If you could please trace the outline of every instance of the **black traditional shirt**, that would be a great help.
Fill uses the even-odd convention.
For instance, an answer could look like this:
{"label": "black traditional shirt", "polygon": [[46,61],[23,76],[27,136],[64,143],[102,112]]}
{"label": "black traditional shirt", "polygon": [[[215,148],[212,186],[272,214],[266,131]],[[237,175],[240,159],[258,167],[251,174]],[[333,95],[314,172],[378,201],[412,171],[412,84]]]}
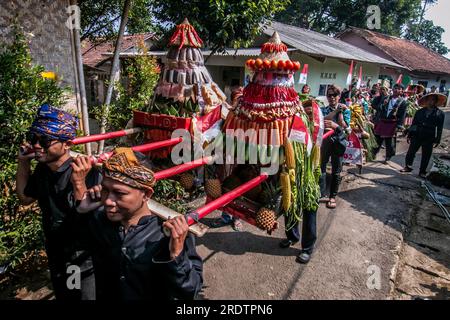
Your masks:
{"label": "black traditional shirt", "polygon": [[169,238],[165,237],[162,231],[162,222],[157,216],[149,215],[142,218],[136,226],[130,226],[126,233],[121,223],[110,221],[102,209],[94,213],[87,213],[90,217],[90,240],[96,278],[97,299],[102,300],[181,299],[193,299],[201,289],[203,281],[202,274],[202,261],[196,252],[194,238],[190,233],[186,239],[183,251],[176,259],[170,261]]}
{"label": "black traditional shirt", "polygon": [[434,143],[440,143],[441,138],[442,134],[445,116],[444,112],[438,108],[428,109],[430,108],[420,108],[416,113],[413,119],[409,132],[409,136],[412,138],[416,138],[420,139]]}
{"label": "black traditional shirt", "polygon": [[[52,171],[46,164],[39,163],[30,177],[24,191],[25,195],[37,200],[42,212],[42,220],[47,254],[49,258],[50,267],[64,268],[69,263],[75,263],[80,266],[83,272],[83,263],[87,256],[81,240],[85,237],[82,233],[86,231],[87,219],[75,211],[75,202],[71,180],[72,170],[71,164],[74,159],[70,158],[55,171]],[[92,169],[88,174],[86,181],[87,189],[101,182],[101,175],[98,170]]]}

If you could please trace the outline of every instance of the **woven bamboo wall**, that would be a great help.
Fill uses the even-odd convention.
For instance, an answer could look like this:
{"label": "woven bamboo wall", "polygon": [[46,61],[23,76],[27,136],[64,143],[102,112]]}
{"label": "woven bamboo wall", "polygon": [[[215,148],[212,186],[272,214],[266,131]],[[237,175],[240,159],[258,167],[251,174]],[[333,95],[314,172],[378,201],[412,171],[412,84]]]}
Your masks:
{"label": "woven bamboo wall", "polygon": [[35,36],[31,37],[30,48],[34,62],[43,65],[49,71],[55,71],[62,82],[62,85],[71,87],[75,93],[75,73],[72,55],[72,51],[70,31],[65,24],[69,16],[66,10],[69,5],[69,0],[0,0],[0,42],[11,40],[11,26],[16,16],[19,23],[23,28],[25,32],[31,33]]}

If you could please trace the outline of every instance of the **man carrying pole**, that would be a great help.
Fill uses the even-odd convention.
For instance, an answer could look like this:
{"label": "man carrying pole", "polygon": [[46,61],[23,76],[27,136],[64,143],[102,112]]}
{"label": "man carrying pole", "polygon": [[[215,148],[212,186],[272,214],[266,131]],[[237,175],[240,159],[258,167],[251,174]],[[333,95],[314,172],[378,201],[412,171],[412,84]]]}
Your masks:
{"label": "man carrying pole", "polygon": [[[113,156],[103,163],[104,178],[101,185],[95,186],[86,193],[77,210],[89,218],[89,242],[92,247],[92,253],[96,274],[97,300],[107,300],[194,299],[199,292],[203,283],[201,258],[197,254],[193,235],[188,234],[188,225],[184,216],[178,216],[164,222],[150,211],[147,204],[153,193],[153,187],[156,181],[154,173],[145,162],[144,158],[138,160],[137,155],[129,148],[116,148]],[[163,228],[170,230],[170,237],[164,237]]]}
{"label": "man carrying pole", "polygon": [[[95,298],[95,290],[93,270],[90,255],[83,246],[80,231],[84,222],[75,211],[76,203],[81,200],[86,190],[100,182],[101,177],[99,172],[95,170],[85,170],[86,165],[90,168],[89,162],[83,158],[72,158],[69,153],[78,125],[78,119],[68,113],[45,104],[41,106],[28,134],[28,141],[20,150],[33,148],[35,152],[27,153],[20,151],[18,157],[18,170],[16,179],[17,195],[22,205],[29,205],[37,200],[42,212],[42,219],[46,250],[48,259],[51,278],[56,299],[60,300],[91,300]],[[76,285],[78,281],[74,281],[75,286],[71,286],[67,279],[74,273],[80,274],[80,288]],[[31,162],[34,158],[38,163],[35,169],[32,173]]]}

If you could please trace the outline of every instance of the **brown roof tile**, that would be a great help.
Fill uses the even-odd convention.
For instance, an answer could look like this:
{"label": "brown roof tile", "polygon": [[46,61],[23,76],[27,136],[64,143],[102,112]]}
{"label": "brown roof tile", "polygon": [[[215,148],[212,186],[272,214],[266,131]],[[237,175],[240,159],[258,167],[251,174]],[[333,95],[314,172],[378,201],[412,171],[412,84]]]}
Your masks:
{"label": "brown roof tile", "polygon": [[[103,55],[106,53],[114,52],[114,41],[105,42],[98,45],[94,47],[94,43],[88,40],[84,40],[81,44],[81,47],[83,59],[83,64],[92,67],[96,67],[99,63],[111,57]],[[146,40],[155,36],[153,33],[141,33],[143,34],[125,35],[123,39],[121,47],[121,52],[122,52],[138,44],[140,39]]]}
{"label": "brown roof tile", "polygon": [[342,33],[339,37],[348,32],[356,34],[365,39],[383,51],[388,55],[404,66],[412,70],[418,71],[429,72],[440,74],[450,74],[450,60],[416,42],[396,37],[390,36],[369,30],[352,27],[350,27]]}

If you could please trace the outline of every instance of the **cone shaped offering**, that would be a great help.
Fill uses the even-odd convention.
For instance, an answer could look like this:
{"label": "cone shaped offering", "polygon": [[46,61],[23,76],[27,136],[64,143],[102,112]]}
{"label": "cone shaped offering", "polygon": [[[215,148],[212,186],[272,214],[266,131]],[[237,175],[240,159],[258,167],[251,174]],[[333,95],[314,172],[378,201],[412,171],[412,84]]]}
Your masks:
{"label": "cone shaped offering", "polygon": [[[296,61],[291,61],[287,54],[287,46],[281,42],[279,35],[276,31],[268,42],[262,45],[260,56],[256,59],[249,59],[246,63],[246,67],[252,72],[251,81],[244,89],[243,96],[234,111],[229,113],[224,126],[224,130],[231,129],[240,129],[247,130],[252,128],[257,130],[257,141],[263,143],[262,141],[268,141],[264,144],[278,145],[282,145],[289,133],[289,129],[292,123],[293,116],[301,110],[301,103],[298,95],[294,87],[294,73],[300,69],[300,63]],[[266,129],[268,137],[260,137],[260,129]]]}
{"label": "cone shaped offering", "polygon": [[207,114],[226,100],[226,96],[212,79],[204,64],[204,60],[203,55],[200,49],[203,43],[193,26],[185,19],[182,23],[178,25],[169,42],[169,47],[167,57],[167,62],[162,70],[160,80],[155,90],[156,97],[155,104],[159,112],[184,117],[189,117],[196,113],[199,115]]}

